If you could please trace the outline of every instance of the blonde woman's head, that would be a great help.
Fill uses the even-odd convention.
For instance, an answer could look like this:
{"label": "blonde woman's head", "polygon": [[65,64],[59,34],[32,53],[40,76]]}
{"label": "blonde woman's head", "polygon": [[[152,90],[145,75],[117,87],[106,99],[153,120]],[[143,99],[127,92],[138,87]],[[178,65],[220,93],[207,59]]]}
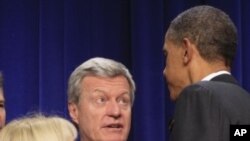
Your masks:
{"label": "blonde woman's head", "polygon": [[73,141],[76,139],[77,135],[77,131],[73,124],[68,121],[67,120],[60,117],[55,116],[51,117],[46,117],[42,115],[35,115],[37,116],[27,117],[15,120],[12,121],[3,128],[0,133],[0,141]]}

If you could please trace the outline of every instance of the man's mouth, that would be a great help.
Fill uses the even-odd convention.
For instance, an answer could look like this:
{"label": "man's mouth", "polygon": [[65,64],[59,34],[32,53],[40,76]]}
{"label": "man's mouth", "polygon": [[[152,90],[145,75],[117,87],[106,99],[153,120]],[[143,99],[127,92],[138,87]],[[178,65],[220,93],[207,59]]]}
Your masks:
{"label": "man's mouth", "polygon": [[111,123],[113,124],[109,124],[105,125],[103,129],[104,129],[109,132],[118,133],[119,133],[123,130],[124,126],[122,124],[116,123]]}
{"label": "man's mouth", "polygon": [[109,124],[105,127],[108,128],[118,128],[116,129],[120,128],[123,128],[122,124]]}

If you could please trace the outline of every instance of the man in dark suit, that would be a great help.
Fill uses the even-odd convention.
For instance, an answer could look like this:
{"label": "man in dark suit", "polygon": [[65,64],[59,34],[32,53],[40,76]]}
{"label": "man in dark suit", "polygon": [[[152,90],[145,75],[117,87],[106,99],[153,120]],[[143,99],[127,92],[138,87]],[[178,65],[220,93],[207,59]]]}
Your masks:
{"label": "man in dark suit", "polygon": [[230,135],[230,125],[241,125],[246,124],[250,125],[250,97],[249,93],[239,86],[230,72],[232,62],[235,55],[237,43],[237,34],[235,26],[227,14],[219,9],[209,6],[196,6],[185,11],[177,16],[171,23],[165,35],[165,41],[163,49],[166,59],[164,74],[167,81],[171,99],[176,102],[176,107],[173,119],[171,123],[170,141],[229,141]]}

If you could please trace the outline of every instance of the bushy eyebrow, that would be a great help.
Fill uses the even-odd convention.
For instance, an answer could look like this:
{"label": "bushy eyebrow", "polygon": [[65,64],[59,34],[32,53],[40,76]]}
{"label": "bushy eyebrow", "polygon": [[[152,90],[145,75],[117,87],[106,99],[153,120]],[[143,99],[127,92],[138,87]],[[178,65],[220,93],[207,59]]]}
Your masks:
{"label": "bushy eyebrow", "polygon": [[[94,91],[94,95],[102,94],[107,95],[107,92],[104,91],[99,89],[95,89]],[[129,92],[127,91],[120,93],[118,97],[122,97],[127,96],[130,98],[131,98],[131,96]],[[96,92],[97,92],[97,93],[96,94]]]}
{"label": "bushy eyebrow", "polygon": [[94,93],[98,92],[97,93],[107,94],[106,93],[104,90],[96,89],[95,88]]}

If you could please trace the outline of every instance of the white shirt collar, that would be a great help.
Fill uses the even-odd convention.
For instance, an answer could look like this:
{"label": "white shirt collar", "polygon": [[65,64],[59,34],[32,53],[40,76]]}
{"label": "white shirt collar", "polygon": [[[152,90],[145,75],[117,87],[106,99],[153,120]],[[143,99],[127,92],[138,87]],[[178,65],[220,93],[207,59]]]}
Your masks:
{"label": "white shirt collar", "polygon": [[201,81],[209,81],[213,78],[219,75],[223,74],[227,74],[231,75],[231,73],[227,71],[222,70],[224,71],[220,71],[213,73],[212,73],[203,78]]}

